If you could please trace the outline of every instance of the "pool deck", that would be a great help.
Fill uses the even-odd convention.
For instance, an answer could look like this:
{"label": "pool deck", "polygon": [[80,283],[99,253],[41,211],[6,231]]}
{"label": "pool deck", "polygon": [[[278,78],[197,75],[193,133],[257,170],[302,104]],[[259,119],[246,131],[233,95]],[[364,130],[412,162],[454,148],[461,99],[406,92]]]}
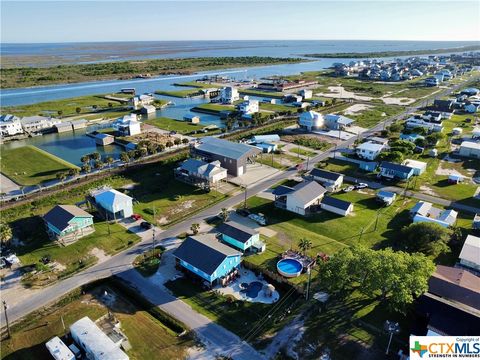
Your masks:
{"label": "pool deck", "polygon": [[253,298],[248,297],[244,292],[241,292],[242,288],[239,286],[243,283],[260,282],[265,286],[269,284],[267,281],[258,278],[253,272],[249,270],[244,268],[240,268],[241,277],[236,280],[225,287],[219,286],[214,288],[223,295],[232,295],[236,298],[240,300],[252,302],[256,302],[270,304],[274,303],[278,301],[280,296],[276,289],[271,297],[267,297],[263,289],[259,291],[257,297]]}

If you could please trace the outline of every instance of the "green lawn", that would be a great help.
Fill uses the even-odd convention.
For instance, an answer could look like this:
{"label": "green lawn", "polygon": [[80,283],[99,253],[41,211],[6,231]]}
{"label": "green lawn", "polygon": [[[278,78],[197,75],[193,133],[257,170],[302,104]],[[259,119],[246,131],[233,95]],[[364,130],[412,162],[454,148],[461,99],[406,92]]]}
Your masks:
{"label": "green lawn", "polygon": [[[100,285],[82,295],[78,289],[77,295],[72,295],[43,311],[32,314],[12,327],[12,337],[1,342],[2,359],[15,360],[48,360],[52,358],[45,346],[45,342],[56,336],[63,336],[65,332],[62,325],[62,317],[66,328],[86,315],[94,321],[110,312],[120,321],[121,327],[132,347],[127,353],[132,360],[151,359],[184,359],[188,347],[195,345],[189,336],[180,337],[166,326],[152,313],[129,299],[118,289],[109,285],[107,286]],[[108,303],[108,307],[102,302],[101,298],[105,291],[115,294],[114,301]]]}
{"label": "green lawn", "polygon": [[175,131],[182,134],[188,134],[194,131],[202,130],[205,126],[198,124],[193,124],[187,121],[178,120],[165,117],[158,117],[160,118],[150,119],[145,121],[145,123],[155,126],[161,129],[171,131]]}
{"label": "green lawn", "polygon": [[284,105],[280,104],[275,104],[260,102],[260,109],[263,110],[267,110],[277,112],[286,112],[290,111],[292,112],[296,112],[297,109],[295,107],[291,106]]}
{"label": "green lawn", "polygon": [[65,171],[76,166],[65,161],[38,148],[33,146],[25,146],[23,147],[8,149],[1,148],[1,172],[20,185],[35,185],[45,181],[48,181],[56,178],[56,174],[61,171]]}
{"label": "green lawn", "polygon": [[356,120],[354,125],[366,128],[370,128],[382,121],[405,110],[402,106],[394,105],[374,105],[373,107],[362,111],[357,114],[353,115],[350,114],[345,116]]}
{"label": "green lawn", "polygon": [[201,104],[195,107],[196,108],[209,110],[221,112],[219,111],[231,111],[235,110],[235,106],[233,105],[224,105],[212,103],[204,103],[206,104]]}
{"label": "green lawn", "polygon": [[[264,334],[279,328],[287,322],[290,317],[287,316],[284,320],[275,324],[271,321],[262,318],[273,308],[274,305],[237,300],[222,295],[218,295],[211,291],[203,291],[199,285],[192,283],[191,279],[181,278],[176,280],[167,282],[166,287],[172,291],[174,295],[188,304],[196,311],[206,316],[220,325],[236,334],[241,338],[248,334],[258,323],[262,322],[265,324],[253,339],[248,339],[250,343],[257,340]],[[298,295],[293,295],[281,303],[276,316],[281,314],[283,309],[293,303],[298,297]],[[284,294],[280,290],[280,300]]]}
{"label": "green lawn", "polygon": [[39,275],[26,275],[24,279],[24,283],[31,286],[38,285],[43,285],[74,273],[95,263],[97,260],[91,252],[95,248],[102,250],[108,255],[114,254],[131,246],[141,240],[138,236],[129,232],[123,227],[117,224],[108,224],[102,221],[95,221],[95,232],[78,240],[74,243],[67,246],[60,246],[49,239],[44,229],[43,220],[39,217],[30,217],[18,221],[14,224],[16,232],[24,244],[23,246],[16,246],[16,252],[23,265],[30,265],[39,264],[39,260],[46,255],[53,261],[57,262],[62,265],[62,270],[55,272],[49,272]]}
{"label": "green lawn", "polygon": [[299,155],[308,156],[310,157],[316,155],[316,153],[312,151],[304,150],[306,149],[296,148],[292,148],[288,151]]}
{"label": "green lawn", "polygon": [[185,98],[195,96],[200,94],[200,90],[197,88],[193,88],[195,89],[172,90],[159,90],[155,91],[155,94],[173,97]]}
{"label": "green lawn", "polygon": [[[103,98],[104,95],[89,95],[91,96],[86,96],[50,101],[27,105],[22,105],[3,107],[2,111],[6,113],[10,113],[20,117],[24,116],[39,115],[58,117],[58,112],[61,111],[63,117],[76,115],[89,114],[95,111],[93,107],[96,105],[97,109],[95,113],[98,117],[107,116],[110,111],[126,111],[126,105],[116,101]],[[75,112],[77,108],[80,108],[80,113]],[[110,108],[109,104],[113,105]]]}
{"label": "green lawn", "polygon": [[283,98],[284,94],[281,92],[265,91],[253,89],[239,89],[239,93],[243,95],[264,96],[262,97],[269,98]]}

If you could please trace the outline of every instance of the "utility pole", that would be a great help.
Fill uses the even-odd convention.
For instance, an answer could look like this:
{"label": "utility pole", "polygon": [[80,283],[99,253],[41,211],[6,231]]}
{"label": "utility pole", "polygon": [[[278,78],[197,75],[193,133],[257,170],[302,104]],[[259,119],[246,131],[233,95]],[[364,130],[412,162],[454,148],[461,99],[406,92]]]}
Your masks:
{"label": "utility pole", "polygon": [[155,248],[156,244],[155,235],[155,227],[153,227],[152,236],[152,259],[155,255]]}
{"label": "utility pole", "polygon": [[245,183],[244,188],[244,209],[248,208],[247,207],[247,186]]}
{"label": "utility pole", "polygon": [[3,300],[4,313],[5,315],[6,325],[8,338],[12,337],[11,336],[9,325],[8,317],[7,313],[7,309],[8,307],[5,300]]}
{"label": "utility pole", "polygon": [[311,270],[310,266],[307,268],[308,278],[306,293],[306,299],[308,302],[309,298],[310,285],[311,279]]}

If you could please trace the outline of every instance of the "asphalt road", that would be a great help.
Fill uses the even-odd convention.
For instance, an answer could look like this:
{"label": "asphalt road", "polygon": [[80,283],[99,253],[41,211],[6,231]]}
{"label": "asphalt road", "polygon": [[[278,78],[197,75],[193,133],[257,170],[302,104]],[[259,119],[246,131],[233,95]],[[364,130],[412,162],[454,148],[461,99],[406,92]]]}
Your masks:
{"label": "asphalt road", "polygon": [[[163,308],[173,316],[181,320],[197,332],[202,339],[215,348],[224,352],[234,352],[234,359],[241,359],[262,358],[248,344],[239,341],[238,337],[195,312],[186,305],[158,287],[152,288],[138,276],[133,275],[131,263],[137,255],[143,253],[146,247],[151,246],[151,229],[143,234],[144,240],[131,248],[117,254],[106,261],[87,269],[38,292],[8,309],[8,315],[10,322],[16,321],[31,312],[46,306],[67,293],[82,285],[98,279],[116,275],[142,288],[142,292],[153,293],[150,300]],[[205,210],[162,232],[157,230],[157,241],[160,245],[163,239],[167,239],[189,230],[192,223],[200,223],[206,219],[219,214],[222,208],[230,208],[244,201],[244,194],[242,193],[227,199]],[[295,167],[279,173],[271,177],[248,186],[246,197],[250,197],[297,173]],[[421,106],[408,108],[404,112],[379,124],[367,131],[342,143],[338,147],[347,147],[353,144],[356,139],[361,139],[383,129],[391,123],[402,118],[418,109]],[[317,155],[308,161],[310,168],[316,163],[329,157],[334,150],[332,149]],[[436,97],[445,96],[461,86],[459,85],[440,93],[436,93]],[[0,323],[4,326],[6,321],[2,311],[0,318]],[[237,342],[235,349],[232,345]],[[251,357],[254,351],[256,356]],[[208,324],[204,321],[208,320]]]}

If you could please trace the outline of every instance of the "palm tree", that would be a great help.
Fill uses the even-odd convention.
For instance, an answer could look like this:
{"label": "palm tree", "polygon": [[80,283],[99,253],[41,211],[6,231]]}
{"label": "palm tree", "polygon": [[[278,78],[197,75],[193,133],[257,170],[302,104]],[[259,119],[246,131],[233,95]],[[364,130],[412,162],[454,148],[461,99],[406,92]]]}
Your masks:
{"label": "palm tree", "polygon": [[91,166],[87,163],[88,164],[84,164],[82,167],[82,171],[86,172],[84,173],[89,173],[91,170]]}
{"label": "palm tree", "polygon": [[73,177],[78,175],[79,173],[79,169],[77,167],[69,169],[68,174],[68,175]]}
{"label": "palm tree", "polygon": [[301,249],[303,253],[305,256],[306,251],[308,251],[312,246],[312,241],[306,238],[301,238],[303,239],[300,239],[299,243],[298,247],[299,245],[300,251]]}
{"label": "palm tree", "polygon": [[0,241],[2,246],[4,246],[8,244],[12,238],[13,237],[13,233],[11,228],[8,224],[2,223],[0,225]]}
{"label": "palm tree", "polygon": [[101,156],[99,152],[92,152],[94,153],[90,154],[91,159],[96,160],[94,161],[99,161],[101,158]]}
{"label": "palm tree", "polygon": [[222,208],[220,214],[219,214],[223,221],[224,222],[228,221],[229,213],[227,208]]}
{"label": "palm tree", "polygon": [[192,230],[193,235],[199,234],[198,233],[200,229],[200,224],[196,223],[193,223],[190,228],[191,232]]}
{"label": "palm tree", "polygon": [[80,158],[82,159],[80,159],[83,164],[88,163],[90,159],[90,156],[89,155],[85,155]]}
{"label": "palm tree", "polygon": [[103,168],[104,167],[104,163],[100,160],[97,160],[96,162],[95,160],[94,167],[99,170]]}
{"label": "palm tree", "polygon": [[160,144],[158,147],[158,150],[161,152],[163,152],[165,149],[166,148],[164,144]]}
{"label": "palm tree", "polygon": [[66,173],[62,171],[63,172],[59,172],[56,174],[56,178],[61,181],[62,185],[64,181],[67,176],[67,174]]}
{"label": "palm tree", "polygon": [[105,162],[110,168],[113,163],[114,161],[114,158],[111,156],[108,156],[105,158]]}
{"label": "palm tree", "polygon": [[80,114],[81,110],[80,106],[79,108],[78,106],[75,110],[77,114]]}

